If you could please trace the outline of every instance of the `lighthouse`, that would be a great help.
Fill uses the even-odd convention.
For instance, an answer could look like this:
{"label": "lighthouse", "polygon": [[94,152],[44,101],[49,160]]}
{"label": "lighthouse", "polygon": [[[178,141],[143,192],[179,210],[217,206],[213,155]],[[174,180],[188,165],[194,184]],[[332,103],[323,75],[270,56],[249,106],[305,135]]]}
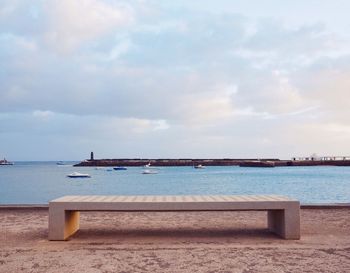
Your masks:
{"label": "lighthouse", "polygon": [[93,161],[94,159],[94,153],[92,151],[90,154],[90,160]]}

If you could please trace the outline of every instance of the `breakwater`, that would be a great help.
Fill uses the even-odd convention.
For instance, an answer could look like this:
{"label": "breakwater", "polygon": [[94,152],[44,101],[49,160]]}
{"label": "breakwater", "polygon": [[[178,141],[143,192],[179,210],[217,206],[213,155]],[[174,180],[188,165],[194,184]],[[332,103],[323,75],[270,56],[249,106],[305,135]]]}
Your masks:
{"label": "breakwater", "polygon": [[[75,165],[77,167],[111,167],[115,166],[136,167],[143,166],[148,164],[152,166],[191,166],[201,165],[204,166],[233,166],[256,167],[263,167],[268,164],[274,167],[299,166],[350,166],[350,160],[293,160],[267,159],[233,159],[225,158],[223,159],[95,159],[85,160]],[[268,163],[266,164],[256,164],[257,162]]]}
{"label": "breakwater", "polygon": [[84,166],[90,167],[92,166],[96,167],[103,166],[109,167],[116,166],[135,167],[144,166],[148,164],[152,166],[194,166],[198,165],[209,166],[238,166],[241,162],[258,161],[256,160],[265,161],[279,161],[279,159],[233,159],[226,158],[222,159],[95,159],[85,160],[73,166],[85,167]]}

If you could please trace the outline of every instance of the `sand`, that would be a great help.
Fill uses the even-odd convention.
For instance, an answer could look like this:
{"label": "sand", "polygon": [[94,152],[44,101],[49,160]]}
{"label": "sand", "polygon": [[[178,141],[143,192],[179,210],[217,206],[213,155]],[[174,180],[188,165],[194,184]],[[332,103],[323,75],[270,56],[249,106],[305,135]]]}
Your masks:
{"label": "sand", "polygon": [[350,272],[350,209],[303,209],[301,215],[302,239],[294,241],[284,240],[266,231],[266,212],[227,212],[147,213],[135,212],[131,213],[117,212],[86,212],[81,214],[81,230],[67,242],[53,242],[47,240],[48,211],[44,209],[20,209],[14,210],[0,209],[0,272],[82,272],[86,273],[101,272],[238,272],[244,273],[253,272],[322,272],[333,273]]}

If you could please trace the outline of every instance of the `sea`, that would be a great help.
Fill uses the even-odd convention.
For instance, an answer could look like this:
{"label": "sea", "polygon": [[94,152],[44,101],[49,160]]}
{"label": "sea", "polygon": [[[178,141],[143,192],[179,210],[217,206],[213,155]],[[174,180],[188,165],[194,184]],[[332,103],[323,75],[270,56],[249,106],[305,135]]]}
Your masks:
{"label": "sea", "polygon": [[[159,167],[156,174],[142,174],[144,169],[140,167],[128,167],[127,170],[110,171],[111,168],[79,167],[73,167],[74,162],[66,162],[62,165],[58,165],[54,162],[16,162],[11,166],[0,166],[0,204],[46,204],[51,200],[66,195],[229,195],[258,194],[274,194],[285,195],[300,200],[302,204],[329,203],[350,203],[350,167],[320,166],[310,167],[247,168],[235,166],[208,166],[204,169],[197,169],[190,167]],[[68,178],[67,173],[78,172],[91,174],[91,178]]]}

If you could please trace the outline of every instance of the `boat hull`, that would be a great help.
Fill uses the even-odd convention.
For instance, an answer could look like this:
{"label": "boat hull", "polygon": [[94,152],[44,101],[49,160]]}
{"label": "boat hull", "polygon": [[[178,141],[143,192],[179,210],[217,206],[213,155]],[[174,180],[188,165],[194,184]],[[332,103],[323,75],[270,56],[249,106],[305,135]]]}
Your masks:
{"label": "boat hull", "polygon": [[114,167],[113,169],[118,171],[121,170],[127,170],[127,168],[125,167]]}
{"label": "boat hull", "polygon": [[91,178],[91,176],[89,175],[67,175],[67,177],[72,178]]}

